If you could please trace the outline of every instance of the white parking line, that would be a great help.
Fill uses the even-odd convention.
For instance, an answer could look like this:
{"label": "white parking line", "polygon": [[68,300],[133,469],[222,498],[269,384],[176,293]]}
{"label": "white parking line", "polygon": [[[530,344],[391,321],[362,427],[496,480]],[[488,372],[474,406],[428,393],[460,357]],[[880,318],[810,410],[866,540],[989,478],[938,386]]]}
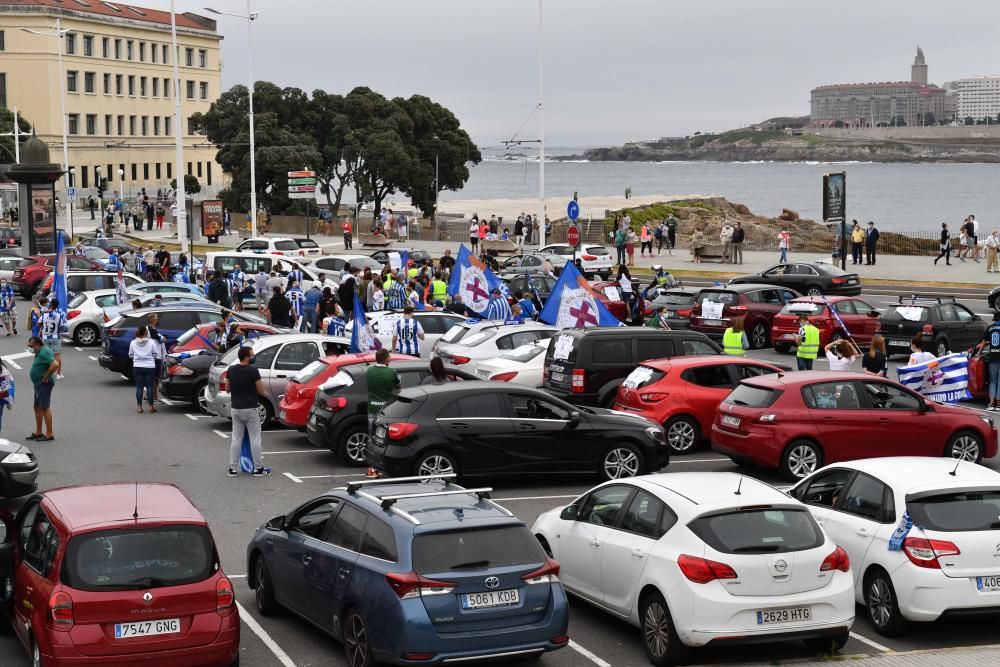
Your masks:
{"label": "white parking line", "polygon": [[83,350],[83,348],[81,347],[74,347],[75,350],[78,351],[82,352]]}
{"label": "white parking line", "polygon": [[568,644],[568,646],[579,653],[584,657],[600,667],[611,667],[611,664],[602,659],[587,649],[577,643],[571,639]]}
{"label": "white parking line", "polygon": [[204,416],[202,415],[196,415],[189,413],[184,413],[186,417],[194,421],[196,421],[200,418]]}
{"label": "white parking line", "polygon": [[18,370],[22,370],[21,366],[15,362],[10,360],[9,356],[5,361],[7,365],[8,365]]}
{"label": "white parking line", "polygon": [[[342,478],[358,477],[365,478],[367,474],[361,473],[356,473],[352,474],[324,475],[295,476],[295,479],[299,481],[307,479],[319,479]],[[284,473],[290,477],[292,476],[288,473]]]}
{"label": "white parking line", "polygon": [[305,450],[294,450],[272,451],[267,451],[261,453],[267,455],[295,454],[312,453],[316,453],[324,450],[317,449]]}
{"label": "white parking line", "polygon": [[890,653],[895,652],[891,649],[874,641],[852,631],[849,633],[851,637],[881,652]]}
{"label": "white parking line", "polygon": [[98,361],[97,357],[92,355],[88,355],[88,358],[93,361]]}
{"label": "white parking line", "polygon": [[271,637],[256,620],[246,610],[239,602],[235,603],[239,611],[241,619],[247,626],[264,644],[274,655],[283,667],[295,667],[295,664],[288,655]]}
{"label": "white parking line", "polygon": [[718,457],[720,458],[698,459],[684,459],[672,458],[669,464],[696,463],[705,463],[728,462],[732,461],[727,457]]}
{"label": "white parking line", "polygon": [[288,472],[284,472],[283,475],[289,478],[293,482],[301,484],[302,480]]}
{"label": "white parking line", "polygon": [[226,439],[231,437],[231,435],[216,429],[213,429],[213,432],[222,438]]}
{"label": "white parking line", "polygon": [[157,400],[165,404],[165,405],[172,406],[178,403],[177,402],[170,399],[168,399],[164,397],[159,397]]}

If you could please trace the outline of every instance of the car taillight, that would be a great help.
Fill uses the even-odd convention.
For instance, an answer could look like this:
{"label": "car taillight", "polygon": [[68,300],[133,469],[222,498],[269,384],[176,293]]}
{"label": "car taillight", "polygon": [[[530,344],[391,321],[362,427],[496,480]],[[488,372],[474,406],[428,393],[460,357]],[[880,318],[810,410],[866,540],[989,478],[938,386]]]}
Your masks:
{"label": "car taillight", "polygon": [[387,437],[391,440],[401,440],[410,435],[417,430],[418,425],[410,422],[397,422],[388,425],[387,430]]}
{"label": "car taillight", "polygon": [[837,570],[843,572],[848,572],[850,568],[849,556],[845,550],[838,545],[835,550],[825,558],[821,565],[820,570],[822,572]]}
{"label": "car taillight", "polygon": [[271,252],[273,253],[272,254],[284,256],[285,254],[283,251],[275,250]]}
{"label": "car taillight", "polygon": [[844,284],[848,282],[847,278],[840,277],[836,277],[831,279],[832,284]]}
{"label": "car taillight", "polygon": [[684,310],[679,310],[677,311],[677,315],[681,317],[690,317],[692,313],[692,309],[688,309]]}
{"label": "car taillight", "polygon": [[450,594],[457,585],[455,582],[451,582],[435,580],[424,577],[414,572],[408,572],[402,573],[390,572],[385,575],[387,582],[400,599]]}
{"label": "car taillight", "polygon": [[53,625],[53,629],[63,631],[69,631],[73,626],[75,622],[73,605],[73,601],[69,594],[63,591],[53,593],[49,600],[49,609]]}
{"label": "car taillight", "polygon": [[670,396],[669,392],[649,392],[640,394],[641,399],[646,402],[653,402],[662,400]]}
{"label": "car taillight", "polygon": [[515,371],[506,372],[500,373],[493,375],[490,379],[495,381],[508,382],[519,374]]}
{"label": "car taillight", "polygon": [[581,259],[587,261],[593,261],[597,259],[597,257],[593,255],[586,254],[581,256]]}
{"label": "car taillight", "polygon": [[728,565],[699,557],[683,554],[678,557],[677,562],[679,567],[686,578],[695,583],[703,584],[718,579],[736,579],[738,574]]}
{"label": "car taillight", "polygon": [[182,365],[178,363],[174,365],[169,367],[167,373],[168,375],[177,376],[190,376],[195,374],[193,370]]}
{"label": "car taillight", "polygon": [[124,332],[122,329],[112,328],[107,331],[108,336],[113,338],[122,336]]}
{"label": "car taillight", "polygon": [[585,371],[582,369],[574,369],[572,373],[571,390],[572,393],[583,393],[585,390]]}
{"label": "car taillight", "polygon": [[468,357],[462,356],[453,356],[450,362],[454,365],[462,365],[470,362],[472,360]]}
{"label": "car taillight", "polygon": [[526,584],[557,583],[559,580],[560,564],[556,561],[547,557],[545,564],[536,570],[521,576]]}
{"label": "car taillight", "polygon": [[739,305],[734,306],[725,306],[725,310],[734,315],[739,316],[745,315],[748,311],[747,307]]}
{"label": "car taillight", "polygon": [[903,551],[911,562],[918,567],[933,569],[940,569],[939,558],[945,556],[955,556],[961,553],[959,548],[953,542],[941,540],[911,537],[907,537],[903,544]]}
{"label": "car taillight", "polygon": [[547,384],[549,377],[549,372],[547,364],[546,366],[543,366],[543,372],[542,383],[543,385]]}
{"label": "car taillight", "polygon": [[326,400],[326,407],[331,410],[336,411],[342,410],[347,407],[348,402],[346,398],[341,396],[337,396],[335,397],[331,397]]}
{"label": "car taillight", "polygon": [[228,371],[224,371],[220,377],[219,386],[219,390],[225,392],[229,392],[229,388],[228,377],[227,378]]}
{"label": "car taillight", "polygon": [[933,324],[925,324],[922,328],[921,333],[926,334],[932,335],[934,332],[934,328]]}
{"label": "car taillight", "polygon": [[221,616],[226,616],[232,613],[235,603],[235,598],[233,586],[227,577],[221,577],[217,582],[216,586],[217,602],[217,611]]}

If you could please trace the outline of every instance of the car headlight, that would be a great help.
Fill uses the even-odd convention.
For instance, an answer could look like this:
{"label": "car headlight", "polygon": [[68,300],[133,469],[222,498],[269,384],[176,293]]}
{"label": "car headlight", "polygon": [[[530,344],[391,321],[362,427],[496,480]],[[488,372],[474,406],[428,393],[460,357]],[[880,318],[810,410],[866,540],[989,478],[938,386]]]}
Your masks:
{"label": "car headlight", "polygon": [[31,462],[31,456],[27,453],[19,451],[8,454],[1,462],[5,464],[26,464]]}
{"label": "car headlight", "polygon": [[666,442],[665,433],[663,429],[658,427],[649,427],[645,429],[646,434],[655,442],[663,444],[667,443]]}
{"label": "car headlight", "polygon": [[994,423],[991,417],[981,415],[980,418],[992,428],[994,425]]}

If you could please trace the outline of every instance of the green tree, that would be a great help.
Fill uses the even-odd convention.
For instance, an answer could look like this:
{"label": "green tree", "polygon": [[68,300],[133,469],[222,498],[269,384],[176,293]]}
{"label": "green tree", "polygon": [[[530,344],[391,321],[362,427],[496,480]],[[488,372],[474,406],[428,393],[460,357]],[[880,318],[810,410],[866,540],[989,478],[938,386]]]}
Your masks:
{"label": "green tree", "polygon": [[[16,155],[13,136],[0,136],[0,163],[14,163]],[[14,124],[14,116],[13,112],[5,108],[0,107],[0,134],[5,134],[13,132]],[[19,114],[18,117],[18,125],[21,135],[20,139],[22,144],[31,136],[32,130],[32,124]]]}
{"label": "green tree", "polygon": [[[200,193],[202,188],[197,178],[189,173],[184,176],[184,187],[186,195],[192,195]],[[177,182],[176,178],[170,181],[170,187],[176,191],[177,186]]]}

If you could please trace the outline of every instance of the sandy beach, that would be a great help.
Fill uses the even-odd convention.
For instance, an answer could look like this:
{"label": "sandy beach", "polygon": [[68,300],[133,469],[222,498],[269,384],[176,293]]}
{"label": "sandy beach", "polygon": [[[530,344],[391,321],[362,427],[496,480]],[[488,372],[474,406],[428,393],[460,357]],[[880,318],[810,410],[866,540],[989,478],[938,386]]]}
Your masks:
{"label": "sandy beach", "polygon": [[[457,215],[468,218],[477,212],[480,218],[496,215],[512,222],[522,213],[537,214],[538,203],[537,199],[488,199],[472,200],[468,199],[442,200],[439,204],[439,209],[442,214]],[[713,197],[718,195],[671,195],[653,194],[655,195],[634,196],[628,200],[623,196],[592,196],[579,198],[580,220],[603,219],[606,215],[606,211],[648,205],[653,203]],[[550,197],[545,199],[547,214],[550,220],[558,220],[566,217],[567,199],[563,197]]]}

